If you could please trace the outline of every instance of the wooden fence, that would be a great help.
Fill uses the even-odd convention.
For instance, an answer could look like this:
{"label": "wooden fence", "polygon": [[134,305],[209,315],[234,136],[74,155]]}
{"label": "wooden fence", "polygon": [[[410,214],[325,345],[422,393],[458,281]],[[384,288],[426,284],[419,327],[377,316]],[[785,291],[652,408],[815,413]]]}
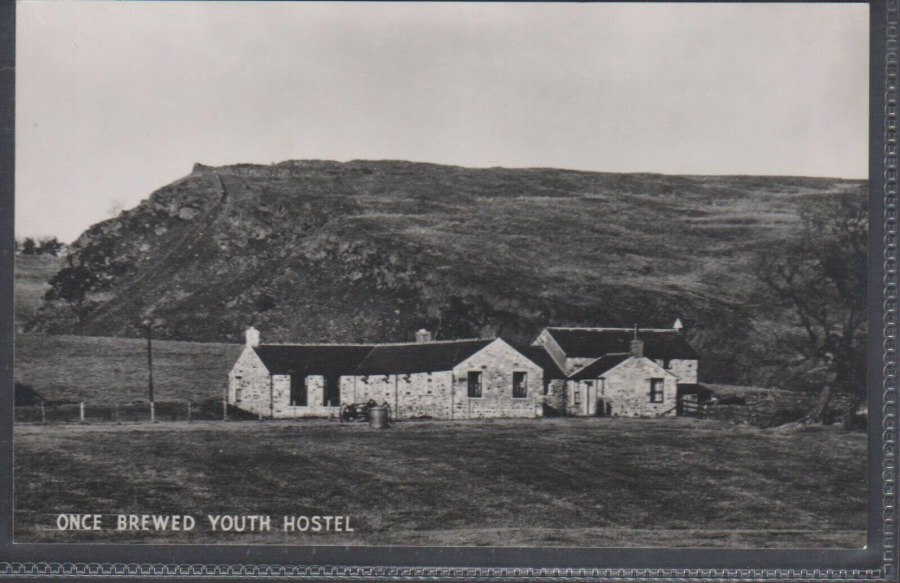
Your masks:
{"label": "wooden fence", "polygon": [[43,403],[36,405],[14,407],[14,423],[47,424],[88,423],[134,423],[242,420],[256,417],[239,410],[219,399],[209,399],[197,401],[138,401],[103,403],[87,402]]}

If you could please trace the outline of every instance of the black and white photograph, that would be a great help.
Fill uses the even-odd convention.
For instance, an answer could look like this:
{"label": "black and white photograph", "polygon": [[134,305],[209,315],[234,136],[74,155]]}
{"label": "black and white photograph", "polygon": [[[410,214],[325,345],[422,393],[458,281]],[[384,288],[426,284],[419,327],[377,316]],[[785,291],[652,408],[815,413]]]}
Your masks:
{"label": "black and white photograph", "polygon": [[53,0],[16,3],[13,534],[14,543],[586,548],[864,549],[868,540],[869,450],[869,389],[870,321],[869,69],[870,5],[861,3],[75,2]]}

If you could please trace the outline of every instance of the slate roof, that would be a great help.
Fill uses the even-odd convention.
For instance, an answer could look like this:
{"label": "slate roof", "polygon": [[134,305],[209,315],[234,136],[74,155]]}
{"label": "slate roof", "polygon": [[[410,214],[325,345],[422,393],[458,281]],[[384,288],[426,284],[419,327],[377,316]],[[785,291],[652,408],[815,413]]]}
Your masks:
{"label": "slate roof", "polygon": [[254,349],[271,374],[282,375],[294,373],[299,374],[351,374],[373,349],[374,345],[260,345]]}
{"label": "slate roof", "polygon": [[400,374],[443,371],[450,370],[494,341],[495,340],[471,340],[395,345],[376,345],[353,373],[358,375],[385,374]]}
{"label": "slate roof", "polygon": [[[549,332],[569,358],[597,358],[609,354],[630,352],[630,341],[634,338],[634,329],[620,328],[547,328]],[[682,334],[673,329],[638,329],[638,338],[644,341],[644,355],[651,359],[699,359],[697,353]]]}
{"label": "slate roof", "polygon": [[443,341],[418,344],[318,345],[260,345],[254,349],[271,374],[280,375],[288,374],[345,375],[399,374],[443,371],[451,369],[495,340],[476,340]]}
{"label": "slate roof", "polygon": [[563,379],[568,378],[563,371],[544,348],[540,346],[519,346],[517,345],[513,347],[543,369],[544,373],[544,380]]}
{"label": "slate roof", "polygon": [[608,354],[601,357],[591,363],[582,369],[572,374],[569,378],[573,380],[595,379],[599,377],[616,366],[632,357],[631,353],[621,353],[619,354]]}

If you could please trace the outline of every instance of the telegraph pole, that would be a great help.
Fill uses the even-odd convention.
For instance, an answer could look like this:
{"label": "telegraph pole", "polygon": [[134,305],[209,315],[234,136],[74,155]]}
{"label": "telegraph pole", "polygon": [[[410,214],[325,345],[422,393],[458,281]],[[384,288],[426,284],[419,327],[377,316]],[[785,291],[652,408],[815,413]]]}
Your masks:
{"label": "telegraph pole", "polygon": [[155,403],[154,402],[153,363],[152,360],[152,329],[161,324],[157,321],[155,321],[148,318],[142,321],[141,326],[145,330],[147,338],[147,351],[148,373],[148,397],[151,404]]}

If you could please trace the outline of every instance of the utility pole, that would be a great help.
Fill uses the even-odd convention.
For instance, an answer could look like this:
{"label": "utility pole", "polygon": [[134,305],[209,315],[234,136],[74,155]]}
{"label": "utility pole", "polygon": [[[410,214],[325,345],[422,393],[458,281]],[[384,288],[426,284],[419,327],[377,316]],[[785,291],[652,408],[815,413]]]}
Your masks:
{"label": "utility pole", "polygon": [[152,326],[148,325],[146,328],[147,336],[147,347],[148,369],[148,395],[150,403],[154,401],[154,394],[152,362]]}
{"label": "utility pole", "polygon": [[151,405],[154,401],[153,364],[152,359],[152,329],[161,325],[160,321],[147,318],[142,321],[141,326],[145,330],[147,338],[147,350],[148,372],[148,397]]}

